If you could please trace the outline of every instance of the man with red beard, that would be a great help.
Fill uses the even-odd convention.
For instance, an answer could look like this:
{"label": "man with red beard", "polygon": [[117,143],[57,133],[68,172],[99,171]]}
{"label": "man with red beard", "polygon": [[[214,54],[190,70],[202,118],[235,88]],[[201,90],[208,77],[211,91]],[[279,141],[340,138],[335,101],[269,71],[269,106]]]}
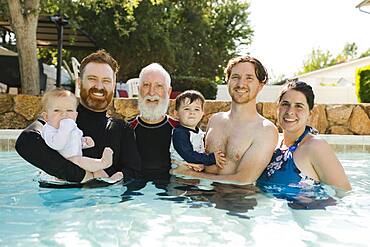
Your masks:
{"label": "man with red beard", "polygon": [[135,178],[140,170],[140,159],[135,142],[134,132],[127,123],[122,120],[112,118],[107,116],[107,109],[113,98],[113,94],[116,82],[116,74],[119,68],[118,64],[105,50],[100,50],[95,53],[93,53],[83,59],[80,68],[80,78],[78,78],[77,83],[80,88],[80,103],[77,109],[78,114],[76,122],[78,127],[84,132],[84,135],[91,136],[95,143],[95,147],[83,150],[83,155],[88,157],[97,158],[101,156],[105,147],[110,147],[113,151],[113,164],[109,168],[93,173],[85,171],[63,157],[56,151],[46,145],[40,134],[42,127],[45,122],[41,119],[38,119],[22,132],[16,143],[16,150],[27,161],[49,174],[58,178],[72,182],[85,182],[95,177],[110,177],[116,179],[122,177],[122,171],[126,179]]}
{"label": "man with red beard", "polygon": [[228,84],[228,90],[232,99],[230,111],[217,113],[211,117],[208,123],[207,132],[205,140],[206,152],[211,153],[220,150],[226,155],[227,162],[222,169],[215,166],[206,168],[205,172],[197,172],[185,166],[177,166],[179,167],[170,171],[174,174],[180,174],[217,181],[239,184],[249,184],[254,183],[261,174],[269,162],[277,143],[278,133],[275,125],[262,116],[258,114],[256,107],[256,96],[267,82],[268,78],[267,72],[263,65],[255,58],[248,56],[241,56],[230,60],[225,70],[225,78]]}
{"label": "man with red beard", "polygon": [[131,126],[135,129],[136,140],[142,163],[141,177],[145,179],[163,179],[169,177],[169,171],[171,163],[169,149],[171,141],[172,130],[179,123],[165,114],[167,113],[169,102],[169,97],[171,93],[171,79],[169,74],[160,64],[154,63],[142,69],[139,76],[139,89],[138,106],[141,114],[131,121]]}

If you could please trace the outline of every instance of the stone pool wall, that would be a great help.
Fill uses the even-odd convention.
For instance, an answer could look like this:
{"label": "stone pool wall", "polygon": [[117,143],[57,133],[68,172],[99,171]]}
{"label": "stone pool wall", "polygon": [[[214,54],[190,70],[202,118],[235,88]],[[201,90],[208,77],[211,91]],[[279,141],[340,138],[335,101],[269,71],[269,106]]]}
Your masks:
{"label": "stone pool wall", "polygon": [[[370,104],[316,104],[309,123],[323,134],[356,135],[370,135]],[[23,129],[29,124],[37,118],[41,110],[41,97],[26,95],[16,95],[0,94],[0,129]],[[137,103],[137,99],[118,98],[114,100],[110,107],[108,112],[113,116],[128,120],[131,119],[138,114]],[[209,117],[216,112],[229,110],[230,106],[230,102],[226,101],[206,101],[205,108],[205,114],[201,123],[201,128],[205,128],[207,124]],[[257,103],[257,109],[259,113],[272,121],[276,124],[276,103],[265,103]],[[172,99],[168,113],[173,116],[174,105],[174,101]]]}

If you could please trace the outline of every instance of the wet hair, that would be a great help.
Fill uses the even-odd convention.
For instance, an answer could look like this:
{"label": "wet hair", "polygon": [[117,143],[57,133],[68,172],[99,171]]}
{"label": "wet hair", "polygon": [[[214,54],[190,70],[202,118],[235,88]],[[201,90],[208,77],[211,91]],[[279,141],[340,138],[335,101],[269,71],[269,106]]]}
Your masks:
{"label": "wet hair", "polygon": [[80,78],[84,77],[83,76],[84,70],[88,63],[93,63],[108,64],[112,69],[114,73],[114,75],[116,75],[119,69],[119,66],[116,60],[107,52],[103,49],[101,49],[96,52],[89,55],[82,60],[80,66]]}
{"label": "wet hair", "polygon": [[300,81],[290,81],[285,87],[280,94],[278,101],[280,103],[282,98],[286,92],[290,90],[294,90],[302,93],[305,97],[309,107],[309,110],[312,110],[314,106],[314,97],[315,99],[314,93],[311,86],[304,82]]}
{"label": "wet hair", "polygon": [[230,59],[224,71],[226,83],[229,80],[231,73],[233,67],[238,64],[248,62],[254,65],[255,69],[255,72],[256,76],[260,83],[266,84],[268,80],[268,73],[266,69],[259,60],[253,57],[246,55],[245,56],[241,56]]}
{"label": "wet hair", "polygon": [[78,101],[75,95],[70,91],[66,90],[62,88],[57,88],[55,89],[54,89],[45,93],[42,98],[41,102],[43,111],[47,111],[48,108],[50,104],[55,98],[60,98],[69,97],[75,102],[76,108],[78,104]]}
{"label": "wet hair", "polygon": [[193,90],[188,90],[183,92],[176,97],[175,104],[175,109],[178,111],[181,105],[181,104],[185,103],[186,99],[188,99],[190,100],[189,104],[193,103],[195,101],[199,100],[201,103],[202,109],[205,102],[205,98],[204,97],[199,91]]}
{"label": "wet hair", "polygon": [[148,65],[142,69],[139,75],[139,86],[140,86],[142,82],[142,78],[144,75],[145,74],[149,72],[158,72],[162,75],[164,76],[166,85],[167,85],[167,89],[171,87],[171,78],[169,74],[163,67],[163,66],[158,63],[153,63]]}

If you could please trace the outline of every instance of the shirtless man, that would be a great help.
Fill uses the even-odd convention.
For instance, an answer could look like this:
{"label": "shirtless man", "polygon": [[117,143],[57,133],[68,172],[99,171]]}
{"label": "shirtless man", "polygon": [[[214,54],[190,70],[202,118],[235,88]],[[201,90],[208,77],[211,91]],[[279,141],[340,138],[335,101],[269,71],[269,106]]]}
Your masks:
{"label": "shirtless man", "polygon": [[248,184],[254,183],[261,174],[269,162],[277,143],[278,137],[277,127],[272,123],[257,113],[256,106],[256,97],[268,80],[267,72],[263,65],[255,58],[247,56],[243,56],[234,58],[230,60],[225,71],[225,77],[228,84],[228,90],[232,100],[230,111],[218,113],[211,117],[208,124],[205,142],[207,152],[211,153],[220,150],[225,153],[227,161],[225,166],[221,169],[214,166],[210,169],[206,169],[205,172],[197,172],[185,166],[179,166],[178,168],[171,170],[171,174],[180,174],[195,177],[208,179],[225,183]]}

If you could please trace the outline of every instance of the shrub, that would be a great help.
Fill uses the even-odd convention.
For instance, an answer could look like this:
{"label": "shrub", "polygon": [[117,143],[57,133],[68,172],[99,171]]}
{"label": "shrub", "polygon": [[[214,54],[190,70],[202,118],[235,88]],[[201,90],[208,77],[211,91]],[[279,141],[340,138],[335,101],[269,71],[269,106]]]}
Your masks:
{"label": "shrub", "polygon": [[356,69],[356,92],[357,98],[359,103],[370,103],[370,65]]}
{"label": "shrub", "polygon": [[206,78],[197,77],[185,76],[177,76],[172,78],[172,91],[178,91],[182,92],[186,90],[196,90],[202,93],[206,99],[215,99],[217,94],[217,84],[211,80]]}

